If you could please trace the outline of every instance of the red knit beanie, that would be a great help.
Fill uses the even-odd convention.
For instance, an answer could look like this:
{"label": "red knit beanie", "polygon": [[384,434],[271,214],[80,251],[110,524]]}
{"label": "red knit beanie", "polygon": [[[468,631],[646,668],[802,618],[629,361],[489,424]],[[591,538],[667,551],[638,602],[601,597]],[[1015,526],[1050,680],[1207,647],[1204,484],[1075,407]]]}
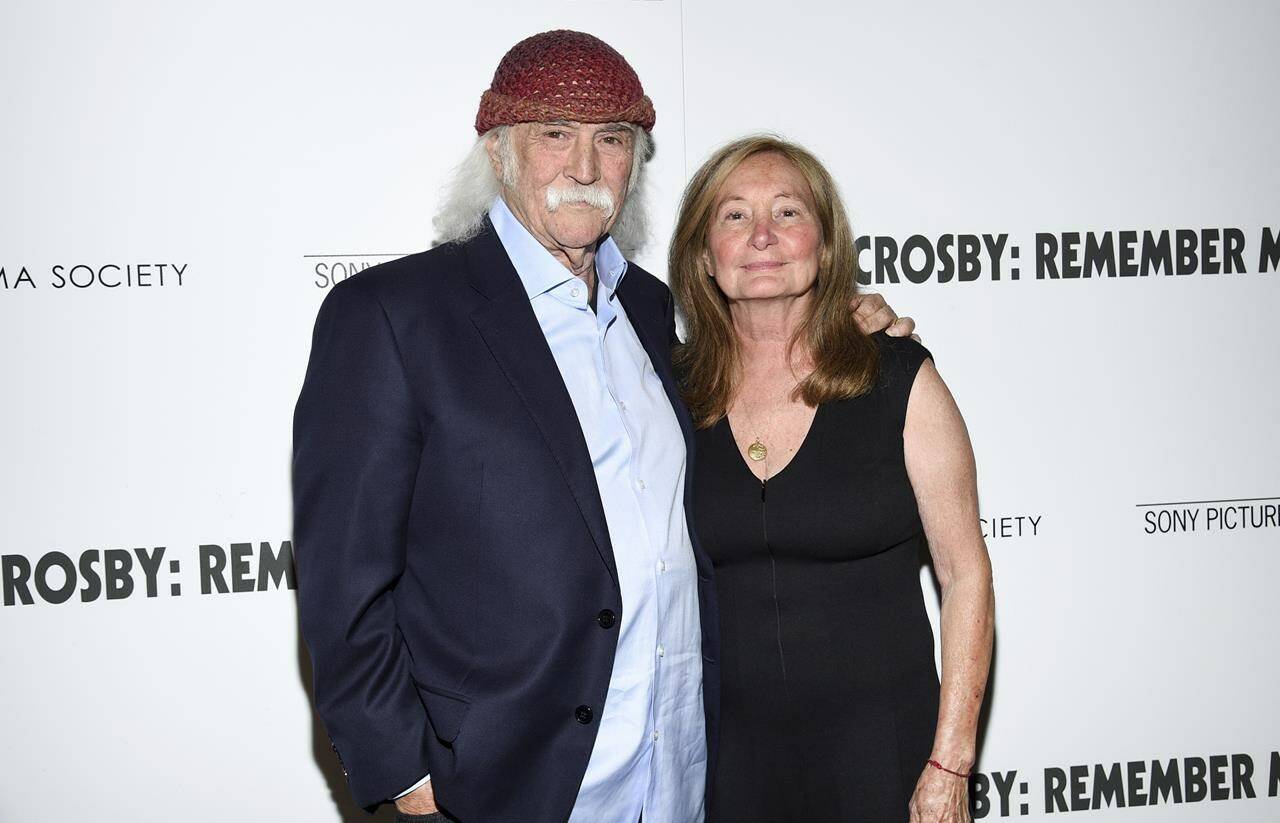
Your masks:
{"label": "red knit beanie", "polygon": [[476,131],[481,134],[496,126],[527,122],[566,120],[588,123],[631,122],[651,131],[655,121],[655,112],[634,70],[616,50],[592,35],[568,30],[555,30],[537,34],[518,43],[507,52],[497,68],[490,88],[483,93],[475,124]]}

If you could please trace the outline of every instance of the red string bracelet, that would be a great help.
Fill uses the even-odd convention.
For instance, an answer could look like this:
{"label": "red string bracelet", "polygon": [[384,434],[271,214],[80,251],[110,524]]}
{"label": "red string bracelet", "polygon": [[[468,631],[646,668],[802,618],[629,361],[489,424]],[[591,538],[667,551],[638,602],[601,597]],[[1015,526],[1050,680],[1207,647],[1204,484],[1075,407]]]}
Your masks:
{"label": "red string bracelet", "polygon": [[970,777],[970,773],[966,772],[964,773],[952,770],[943,766],[937,761],[933,759],[928,759],[927,763],[937,769],[955,776],[966,779]]}

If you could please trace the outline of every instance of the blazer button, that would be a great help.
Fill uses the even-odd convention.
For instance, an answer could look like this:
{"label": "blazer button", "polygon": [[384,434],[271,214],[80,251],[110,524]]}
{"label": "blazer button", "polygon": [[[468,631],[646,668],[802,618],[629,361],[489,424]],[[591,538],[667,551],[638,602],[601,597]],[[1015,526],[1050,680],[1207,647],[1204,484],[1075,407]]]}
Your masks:
{"label": "blazer button", "polygon": [[581,724],[588,724],[592,721],[593,713],[591,707],[584,705],[579,705],[575,711],[575,719]]}
{"label": "blazer button", "polygon": [[597,621],[602,628],[608,629],[614,626],[616,621],[616,615],[611,609],[605,609],[600,611],[597,617]]}

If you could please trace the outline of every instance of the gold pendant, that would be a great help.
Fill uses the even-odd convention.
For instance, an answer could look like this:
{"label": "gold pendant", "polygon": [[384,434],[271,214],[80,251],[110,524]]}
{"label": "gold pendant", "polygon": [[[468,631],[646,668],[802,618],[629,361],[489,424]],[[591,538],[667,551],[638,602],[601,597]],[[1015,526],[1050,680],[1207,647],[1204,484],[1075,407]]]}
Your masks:
{"label": "gold pendant", "polygon": [[767,455],[767,448],[758,437],[748,448],[747,452],[750,459],[757,462],[765,459]]}

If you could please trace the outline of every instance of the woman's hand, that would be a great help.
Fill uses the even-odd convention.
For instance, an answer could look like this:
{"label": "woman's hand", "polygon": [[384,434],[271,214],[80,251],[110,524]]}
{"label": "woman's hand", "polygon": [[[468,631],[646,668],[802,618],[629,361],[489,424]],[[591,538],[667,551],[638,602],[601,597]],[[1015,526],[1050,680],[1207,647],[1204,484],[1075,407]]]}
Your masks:
{"label": "woman's hand", "polygon": [[919,779],[909,804],[909,823],[971,823],[968,800],[968,779],[947,773],[927,764]]}

